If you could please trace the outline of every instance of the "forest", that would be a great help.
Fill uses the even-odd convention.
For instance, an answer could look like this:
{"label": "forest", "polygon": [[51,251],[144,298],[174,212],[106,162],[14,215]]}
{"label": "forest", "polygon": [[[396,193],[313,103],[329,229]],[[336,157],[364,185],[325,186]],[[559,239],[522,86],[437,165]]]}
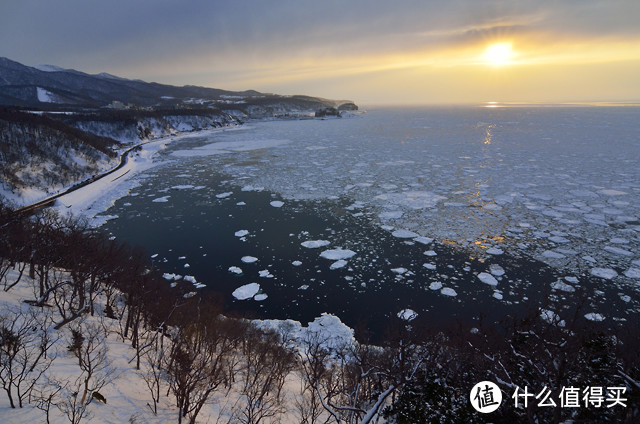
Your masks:
{"label": "forest", "polygon": [[[114,371],[108,364],[105,339],[110,331],[135,351],[132,361],[145,379],[148,410],[157,413],[161,400],[172,399],[179,423],[208,422],[208,406],[223,399],[233,399],[232,406],[219,422],[240,423],[453,423],[559,423],[564,422],[637,423],[640,419],[640,350],[637,323],[629,322],[625,331],[613,335],[580,320],[580,306],[575,306],[574,321],[541,320],[539,310],[472,328],[453,322],[445,327],[418,326],[401,319],[390,320],[382,343],[371,344],[366,330],[355,328],[355,341],[337,346],[309,331],[304,339],[295,339],[285,331],[266,330],[255,321],[225,311],[222,297],[210,289],[197,291],[185,280],[171,285],[151,263],[147,252],[112,239],[78,219],[61,216],[45,208],[31,215],[17,213],[6,205],[0,205],[0,287],[7,293],[29,283],[28,307],[0,311],[0,382],[6,403],[16,409],[30,405],[41,410],[47,422],[57,422],[52,417],[62,417],[71,424],[90,421],[89,404],[106,400],[100,391],[111,381]],[[469,392],[476,383],[487,380],[498,383],[504,402],[496,412],[481,415],[470,405]],[[56,355],[55,345],[63,344],[77,365],[72,377],[60,382],[48,373]],[[517,396],[525,388],[537,395],[543,391],[560,406],[567,388],[579,389],[579,407],[541,407],[539,398]]]}

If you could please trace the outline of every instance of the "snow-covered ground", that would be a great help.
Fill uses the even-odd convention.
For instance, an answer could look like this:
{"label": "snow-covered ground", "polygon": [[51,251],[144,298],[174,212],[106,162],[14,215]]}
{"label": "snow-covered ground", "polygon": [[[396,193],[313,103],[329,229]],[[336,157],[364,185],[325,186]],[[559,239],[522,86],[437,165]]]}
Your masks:
{"label": "snow-covered ground", "polygon": [[[93,317],[86,315],[75,323],[82,321],[83,328],[98,328],[107,350],[106,360],[110,376],[106,385],[98,391],[106,398],[106,404],[93,400],[87,408],[89,415],[81,422],[118,424],[130,422],[143,423],[177,422],[178,414],[173,395],[168,393],[166,384],[162,387],[157,416],[151,412],[152,399],[144,378],[147,371],[144,361],[140,371],[135,368],[135,351],[129,343],[124,343],[119,335],[119,325],[117,321],[102,316],[102,305],[98,303],[97,314]],[[346,347],[355,342],[352,329],[343,324],[338,317],[327,314],[323,314],[304,327],[300,322],[289,320],[268,320],[255,322],[257,327],[278,332],[293,346],[303,346],[304,340],[318,340],[328,349],[337,349]],[[69,344],[69,325],[59,330],[49,328],[50,337],[59,338],[47,354],[54,358],[51,366],[43,375],[38,385],[46,390],[55,387],[46,381],[74,381],[81,374],[77,358],[66,348]],[[8,316],[20,310],[26,314],[32,309],[39,315],[43,310],[29,305],[22,300],[35,298],[33,288],[38,284],[23,274],[20,283],[7,292],[0,290],[0,316]],[[243,405],[237,393],[233,389],[221,391],[206,404],[200,414],[197,422],[227,422],[233,409]],[[11,408],[4,391],[0,395],[0,422],[7,424],[38,423],[45,422],[45,413],[31,404],[25,402],[23,408]],[[288,406],[281,422],[293,424],[297,422],[293,404],[301,386],[300,375],[291,371],[284,387],[283,400]],[[51,422],[55,424],[68,422],[67,418],[53,406],[51,412]],[[4,283],[9,285],[16,279],[17,271],[10,271]]]}

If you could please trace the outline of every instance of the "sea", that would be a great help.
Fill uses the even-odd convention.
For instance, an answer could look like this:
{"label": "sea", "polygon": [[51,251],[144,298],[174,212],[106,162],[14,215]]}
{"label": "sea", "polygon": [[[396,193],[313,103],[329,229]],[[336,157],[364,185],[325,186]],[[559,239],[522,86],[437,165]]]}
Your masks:
{"label": "sea", "polygon": [[102,228],[113,237],[144,248],[169,285],[182,278],[193,284],[193,291],[214,291],[223,298],[225,311],[259,319],[293,319],[305,323],[326,312],[337,316],[348,325],[379,336],[396,319],[435,326],[460,324],[471,327],[513,316],[534,314],[544,321],[560,323],[576,318],[609,328],[639,324],[640,311],[640,107],[493,105],[434,107],[373,107],[344,118],[254,121],[238,127],[178,137],[154,157],[156,165],[135,176],[135,186],[103,214],[108,219]]}

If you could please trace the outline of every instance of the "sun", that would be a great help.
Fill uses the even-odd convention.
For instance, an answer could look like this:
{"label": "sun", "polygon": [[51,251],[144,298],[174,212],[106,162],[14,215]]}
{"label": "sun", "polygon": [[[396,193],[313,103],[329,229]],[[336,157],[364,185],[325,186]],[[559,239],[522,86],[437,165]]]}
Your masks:
{"label": "sun", "polygon": [[489,65],[496,66],[502,66],[510,64],[514,56],[514,53],[512,48],[512,44],[508,42],[500,42],[491,44],[486,48],[483,55],[484,63]]}

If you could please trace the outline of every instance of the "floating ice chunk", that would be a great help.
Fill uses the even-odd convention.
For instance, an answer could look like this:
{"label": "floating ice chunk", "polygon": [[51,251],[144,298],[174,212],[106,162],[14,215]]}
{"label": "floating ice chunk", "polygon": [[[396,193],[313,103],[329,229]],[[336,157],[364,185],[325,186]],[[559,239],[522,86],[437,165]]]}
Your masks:
{"label": "floating ice chunk", "polygon": [[168,280],[174,280],[178,279],[176,274],[172,273],[164,273],[162,277]]}
{"label": "floating ice chunk", "polygon": [[258,187],[250,185],[248,185],[241,188],[241,191],[246,192],[254,191],[259,192],[263,191],[264,189],[264,187]]}
{"label": "floating ice chunk", "polygon": [[267,299],[268,297],[268,295],[264,293],[260,293],[255,295],[254,298],[255,301],[263,301]]}
{"label": "floating ice chunk", "polygon": [[583,316],[588,320],[598,322],[604,321],[605,317],[601,314],[597,313],[588,313]]}
{"label": "floating ice chunk", "polygon": [[234,192],[225,192],[216,195],[216,198],[221,199],[230,197],[233,193]]}
{"label": "floating ice chunk", "polygon": [[629,257],[633,256],[633,253],[627,250],[620,248],[612,246],[605,246],[603,249],[611,253],[624,256],[629,256]]}
{"label": "floating ice chunk", "polygon": [[151,256],[152,259],[157,257],[159,255],[156,253],[152,255]]}
{"label": "floating ice chunk", "polygon": [[429,250],[424,252],[424,255],[429,256],[437,256],[437,253],[436,252],[432,250]]}
{"label": "floating ice chunk", "polygon": [[395,237],[400,238],[414,238],[419,237],[419,234],[418,234],[414,232],[402,229],[400,229],[395,231],[391,234]]}
{"label": "floating ice chunk", "polygon": [[171,189],[181,190],[193,188],[195,187],[192,185],[175,185],[177,186],[172,186]]}
{"label": "floating ice chunk", "polygon": [[430,263],[424,263],[423,266],[424,267],[427,269],[431,270],[435,270],[437,268],[436,264]]}
{"label": "floating ice chunk", "polygon": [[499,205],[495,203],[487,203],[482,206],[483,208],[484,209],[494,211],[498,211],[502,209],[503,208]]}
{"label": "floating ice chunk", "polygon": [[348,259],[356,255],[356,252],[348,249],[343,249],[337,248],[339,249],[332,249],[323,251],[320,256],[326,259],[337,261],[343,259]]}
{"label": "floating ice chunk", "polygon": [[620,238],[616,237],[610,240],[611,243],[620,244],[627,244],[630,242],[626,239],[624,238]]}
{"label": "floating ice chunk", "polygon": [[381,200],[390,202],[397,205],[404,206],[411,209],[426,209],[435,207],[438,202],[446,199],[445,197],[425,191],[406,191],[408,192],[396,193],[388,193],[375,196],[375,200]]}
{"label": "floating ice chunk", "polygon": [[242,269],[236,266],[232,266],[228,268],[228,271],[232,273],[237,274],[239,275],[243,273]]}
{"label": "floating ice chunk", "polygon": [[242,201],[238,202],[235,204],[238,206],[245,206],[246,204],[246,202]]}
{"label": "floating ice chunk", "polygon": [[241,258],[241,262],[249,264],[250,263],[254,263],[258,261],[258,258],[251,256],[245,256]]}
{"label": "floating ice chunk", "polygon": [[260,270],[259,272],[259,276],[263,278],[272,278],[275,276],[268,271],[270,270]]}
{"label": "floating ice chunk", "polygon": [[496,290],[497,291],[494,291],[492,296],[496,299],[499,300],[503,300],[503,295],[500,291]]}
{"label": "floating ice chunk", "polygon": [[188,292],[183,295],[183,298],[187,299],[192,297],[198,294],[196,293],[198,292]]}
{"label": "floating ice chunk", "polygon": [[495,255],[501,255],[505,252],[503,250],[498,248],[493,247],[486,250],[487,255],[488,254]]}
{"label": "floating ice chunk", "polygon": [[633,259],[632,264],[637,266],[640,267],[640,259],[636,259],[638,260],[634,260]]}
{"label": "floating ice chunk", "polygon": [[400,275],[404,274],[408,271],[407,269],[402,267],[397,267],[399,268],[392,268],[391,270],[392,272]]}
{"label": "floating ice chunk", "polygon": [[164,196],[152,200],[152,202],[159,203],[169,202],[168,201],[168,199],[172,196]]}
{"label": "floating ice chunk", "polygon": [[629,278],[640,279],[640,268],[632,268],[634,267],[630,268],[625,272],[625,276]]}
{"label": "floating ice chunk", "polygon": [[249,231],[247,230],[240,230],[238,231],[237,231],[233,234],[237,237],[243,237],[249,234]]}
{"label": "floating ice chunk", "polygon": [[618,276],[617,272],[614,270],[610,268],[601,268],[597,267],[591,269],[590,272],[592,275],[609,280],[614,278]]}
{"label": "floating ice chunk", "polygon": [[434,282],[433,282],[429,285],[429,289],[432,290],[440,290],[443,286],[442,282],[436,281]]}
{"label": "floating ice chunk", "polygon": [[326,240],[311,240],[300,243],[302,246],[308,248],[318,248],[326,246],[330,244],[330,242]]}
{"label": "floating ice chunk", "polygon": [[555,252],[550,250],[545,250],[547,251],[542,252],[542,256],[547,258],[554,259],[562,259],[566,257],[566,256],[560,253]]}
{"label": "floating ice chunk", "polygon": [[185,263],[183,267],[186,268],[190,268],[190,264],[189,263]]}
{"label": "floating ice chunk", "polygon": [[551,241],[557,243],[567,243],[570,241],[567,238],[559,236],[552,236],[548,238]]}
{"label": "floating ice chunk", "polygon": [[418,237],[417,237],[413,240],[415,241],[422,244],[426,245],[430,244],[435,240],[432,238],[420,236]]}
{"label": "floating ice chunk", "polygon": [[587,256],[582,256],[582,259],[588,262],[592,263],[596,263],[596,259],[591,256],[585,255]]}
{"label": "floating ice chunk", "polygon": [[301,285],[301,286],[297,288],[300,290],[307,290],[309,287],[309,285],[305,285],[307,284],[303,285]]}
{"label": "floating ice chunk", "polygon": [[260,289],[260,285],[257,283],[251,283],[241,286],[234,290],[232,294],[236,299],[241,300],[245,300],[251,298],[258,293]]}
{"label": "floating ice chunk", "polygon": [[604,190],[600,190],[597,192],[605,195],[612,196],[625,195],[629,193],[613,189],[602,189]]}
{"label": "floating ice chunk", "polygon": [[404,309],[397,313],[398,318],[399,318],[406,321],[411,321],[418,317],[418,313],[411,309]]}
{"label": "floating ice chunk", "polygon": [[495,287],[496,286],[498,285],[498,281],[490,274],[485,272],[480,272],[477,276],[480,281],[484,283]]}
{"label": "floating ice chunk", "polygon": [[577,284],[579,281],[580,280],[576,277],[572,276],[565,276],[564,279],[570,283],[575,284]]}
{"label": "floating ice chunk", "polygon": [[563,282],[563,281],[559,279],[555,282],[551,283],[551,285],[552,289],[567,292],[575,292],[575,288],[572,286]]}
{"label": "floating ice chunk", "polygon": [[292,265],[297,267],[302,265],[302,262],[298,260],[296,260],[292,262]]}
{"label": "floating ice chunk", "polygon": [[490,273],[495,276],[503,276],[505,273],[505,271],[500,265],[496,264],[491,264],[489,268]]}
{"label": "floating ice chunk", "polygon": [[455,297],[457,296],[457,292],[452,288],[446,287],[441,289],[440,293],[446,296]]}
{"label": "floating ice chunk", "polygon": [[566,324],[564,320],[560,320],[558,315],[553,311],[544,309],[540,309],[540,317],[546,322],[551,324],[556,323],[560,327],[564,327]]}
{"label": "floating ice chunk", "polygon": [[383,212],[378,215],[379,218],[383,220],[390,219],[398,219],[402,217],[404,212],[400,211],[386,211],[388,212]]}
{"label": "floating ice chunk", "polygon": [[331,263],[330,269],[333,270],[337,269],[342,268],[347,265],[347,262],[348,261],[340,259],[342,260],[338,260],[332,264]]}
{"label": "floating ice chunk", "polygon": [[272,207],[279,208],[283,206],[284,204],[284,202],[280,201],[271,201],[270,204]]}

